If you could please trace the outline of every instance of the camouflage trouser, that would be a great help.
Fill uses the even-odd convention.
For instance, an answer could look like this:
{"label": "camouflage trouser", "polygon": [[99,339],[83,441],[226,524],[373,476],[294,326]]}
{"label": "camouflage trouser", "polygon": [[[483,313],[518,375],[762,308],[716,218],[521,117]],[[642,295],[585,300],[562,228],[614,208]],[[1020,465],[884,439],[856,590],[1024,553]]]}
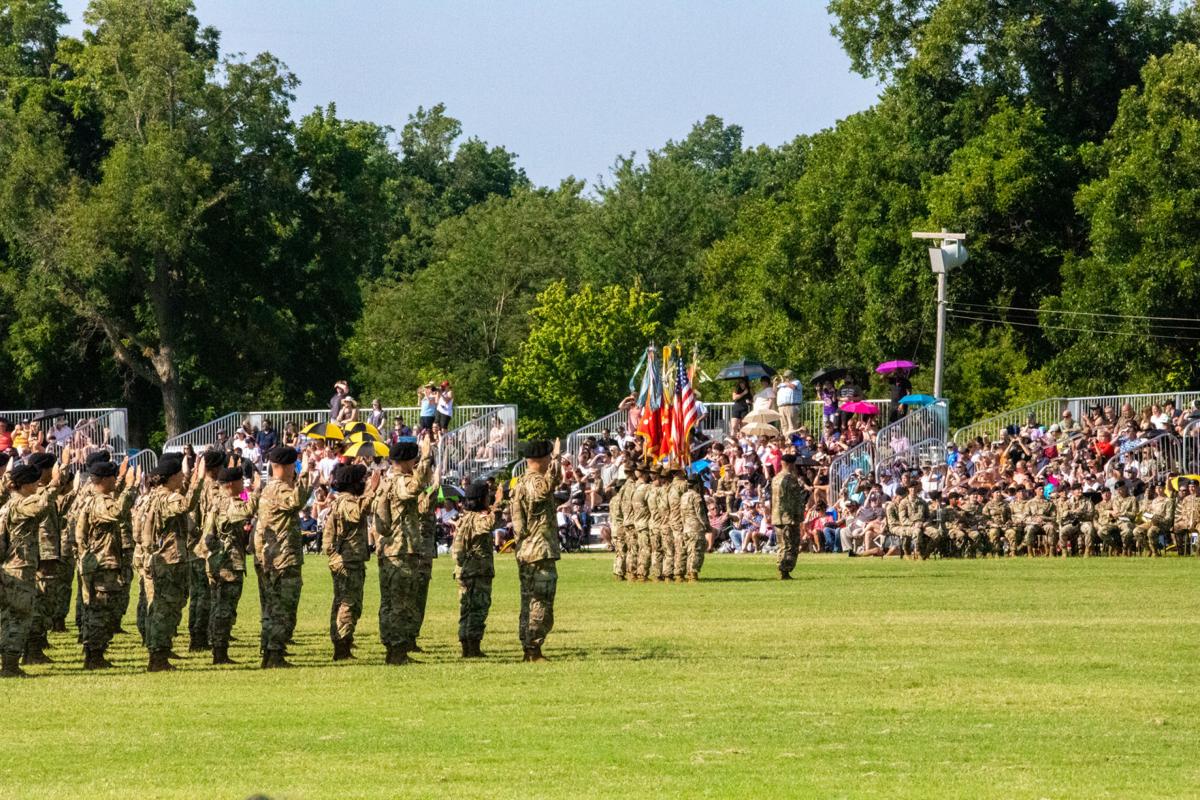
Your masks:
{"label": "camouflage trouser", "polygon": [[626,560],[628,548],[624,526],[610,525],[610,533],[614,554],[613,566],[612,571],[614,575],[623,576],[626,571]]}
{"label": "camouflage trouser", "polygon": [[528,563],[519,563],[521,607],[519,621],[519,637],[524,647],[540,647],[554,626],[553,608],[556,591],[557,575],[555,562],[551,558]]}
{"label": "camouflage trouser", "polygon": [[707,548],[707,539],[703,533],[684,536],[684,550],[685,572],[687,577],[698,577],[703,564]]}
{"label": "camouflage trouser", "polygon": [[1160,549],[1158,538],[1160,534],[1164,532],[1164,528],[1156,523],[1150,522],[1144,522],[1136,526],[1134,530],[1135,545],[1138,551],[1146,550],[1152,554],[1157,554]]}
{"label": "camouflage trouser", "polygon": [[1112,548],[1115,540],[1117,545],[1115,549],[1119,549],[1119,533],[1114,526],[1107,524],[1094,523],[1089,530],[1084,531],[1084,541],[1082,554],[1085,558],[1093,555],[1094,550],[1101,550],[1106,547]]}
{"label": "camouflage trouser", "polygon": [[933,525],[925,525],[917,529],[916,544],[917,553],[921,559],[927,559],[931,554],[941,551],[945,543],[946,532],[937,526]]}
{"label": "camouflage trouser", "polygon": [[460,641],[483,638],[487,618],[491,605],[493,576],[481,576],[458,577],[460,612],[458,633]]}
{"label": "camouflage trouser", "polygon": [[625,574],[632,577],[638,573],[638,565],[639,552],[637,532],[633,526],[625,525],[623,531],[623,539],[625,551],[624,558],[624,566]]}
{"label": "camouflage trouser", "polygon": [[13,571],[0,571],[0,653],[7,656],[18,657],[23,654],[29,635],[35,608],[37,594],[35,569],[31,567]]}
{"label": "camouflage trouser", "polygon": [[159,564],[156,568],[144,568],[144,586],[147,603],[146,634],[146,646],[151,652],[171,650],[172,641],[182,618],[183,607],[186,603],[189,575],[188,563]]}
{"label": "camouflage trouser", "polygon": [[418,606],[419,616],[417,624],[417,629],[414,639],[418,636],[422,628],[426,612],[429,588],[432,575],[432,557],[424,555],[420,557],[419,577],[420,581],[418,589]]}
{"label": "camouflage trouser", "polygon": [[82,642],[85,648],[102,650],[108,645],[120,623],[120,600],[123,584],[120,569],[97,569],[93,574],[81,576],[81,594],[84,599],[84,608],[81,629]]}
{"label": "camouflage trouser", "polygon": [[1076,523],[1065,523],[1059,528],[1057,537],[1058,545],[1063,555],[1074,554],[1079,556],[1081,546],[1086,548],[1093,537],[1094,523],[1085,521]]}
{"label": "camouflage trouser", "polygon": [[[61,598],[59,589],[60,573],[60,560],[41,560],[36,572],[36,584],[37,594],[34,611],[31,621],[30,641],[40,641],[52,627]],[[69,582],[67,588],[70,593]]]}
{"label": "camouflage trouser", "polygon": [[649,578],[656,579],[663,577],[672,577],[674,559],[671,550],[673,543],[670,537],[669,529],[665,526],[652,526],[649,531],[650,537],[650,555]]}
{"label": "camouflage trouser", "polygon": [[902,557],[908,557],[915,558],[917,555],[917,542],[921,529],[921,525],[901,525],[897,529],[900,540],[901,553]]}
{"label": "camouflage trouser", "polygon": [[985,531],[977,528],[968,528],[965,533],[965,538],[962,543],[964,555],[970,558],[982,557],[986,555],[990,548],[990,542],[986,535]]}
{"label": "camouflage trouser", "polygon": [[683,578],[688,572],[687,565],[688,561],[687,552],[687,541],[682,528],[672,531],[674,562],[674,566],[673,573],[676,578]]}
{"label": "camouflage trouser", "polygon": [[189,635],[195,639],[206,640],[208,635],[210,610],[210,591],[205,563],[203,559],[196,559],[188,562],[189,574]]}
{"label": "camouflage trouser", "polygon": [[635,572],[638,577],[647,578],[651,575],[651,564],[652,560],[651,549],[651,533],[649,528],[636,528],[637,554],[636,568]]}
{"label": "camouflage trouser", "polygon": [[800,541],[800,524],[780,524],[775,526],[775,533],[778,550],[777,561],[778,570],[782,574],[789,574],[795,567],[798,556]]}
{"label": "camouflage trouser", "polygon": [[987,534],[988,546],[991,554],[997,556],[1003,555],[1003,543],[1007,543],[1009,552],[1011,554],[1016,545],[1016,530],[1013,528],[1002,528],[996,525],[992,525],[987,528]]}
{"label": "camouflage trouser", "polygon": [[56,590],[57,594],[53,611],[53,621],[64,624],[71,610],[72,590],[72,584],[75,579],[76,570],[73,559],[63,558],[58,561],[58,578],[56,584]]}
{"label": "camouflage trouser", "polygon": [[353,635],[359,618],[362,614],[366,567],[364,562],[343,563],[341,570],[332,571],[333,585],[333,595],[330,618],[330,640],[336,643]]}
{"label": "camouflage trouser", "polygon": [[134,572],[132,560],[132,553],[122,556],[120,569],[121,583],[117,599],[118,612],[117,610],[118,629],[121,625],[121,621],[127,613],[131,600]]}
{"label": "camouflage trouser", "polygon": [[1116,524],[1119,534],[1119,539],[1122,549],[1127,553],[1135,552],[1136,546],[1135,526],[1132,521],[1118,520]]}
{"label": "camouflage trouser", "polygon": [[421,556],[403,555],[393,559],[381,557],[378,561],[380,589],[379,627],[381,640],[387,647],[412,647],[420,631],[421,621],[419,601],[421,586]]}
{"label": "camouflage trouser", "polygon": [[236,618],[236,611],[243,589],[244,576],[239,572],[233,581],[218,579],[209,582],[209,619],[208,640],[213,647],[228,647],[232,628]]}
{"label": "camouflage trouser", "polygon": [[136,625],[143,645],[147,645],[147,624],[148,608],[146,582],[140,568],[138,571],[138,581],[139,591],[138,602],[136,608]]}
{"label": "camouflage trouser", "polygon": [[1027,524],[1022,526],[1023,538],[1017,547],[1024,546],[1027,556],[1033,556],[1041,538],[1044,532],[1042,525]]}
{"label": "camouflage trouser", "polygon": [[265,620],[267,628],[264,632],[265,649],[269,652],[283,652],[294,631],[296,623],[296,616],[303,584],[303,579],[300,564],[276,570],[263,569],[261,575],[263,582],[263,598],[265,605]]}

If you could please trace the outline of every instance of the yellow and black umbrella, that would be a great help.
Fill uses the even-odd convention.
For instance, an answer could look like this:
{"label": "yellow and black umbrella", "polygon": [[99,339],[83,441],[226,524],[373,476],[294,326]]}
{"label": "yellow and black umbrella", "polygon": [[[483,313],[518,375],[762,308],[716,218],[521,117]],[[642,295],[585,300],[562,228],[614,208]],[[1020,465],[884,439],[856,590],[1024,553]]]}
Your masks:
{"label": "yellow and black umbrella", "polygon": [[1179,488],[1179,484],[1181,480],[1185,480],[1200,481],[1200,475],[1190,474],[1172,477],[1169,483],[1170,487],[1174,492],[1178,492]]}
{"label": "yellow and black umbrella", "polygon": [[352,444],[344,451],[344,455],[351,458],[360,457],[374,458],[375,457],[385,457],[389,454],[389,450],[388,446],[381,442],[372,440],[364,440]]}
{"label": "yellow and black umbrella", "polygon": [[344,434],[340,427],[334,422],[320,422],[313,423],[303,428],[299,433],[313,439],[344,439]]}
{"label": "yellow and black umbrella", "polygon": [[345,427],[344,431],[346,434],[367,433],[371,435],[377,440],[382,440],[382,435],[379,430],[375,426],[365,422],[357,421],[351,423]]}
{"label": "yellow and black umbrella", "polygon": [[376,442],[381,441],[381,437],[363,429],[349,434],[346,438],[347,441],[356,443],[361,442],[375,441]]}

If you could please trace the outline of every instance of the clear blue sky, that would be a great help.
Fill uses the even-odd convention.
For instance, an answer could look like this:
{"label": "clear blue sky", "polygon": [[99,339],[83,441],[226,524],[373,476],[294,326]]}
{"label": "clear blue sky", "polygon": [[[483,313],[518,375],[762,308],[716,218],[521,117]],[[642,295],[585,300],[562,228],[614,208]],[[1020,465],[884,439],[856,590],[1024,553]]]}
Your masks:
{"label": "clear blue sky", "polygon": [[[849,72],[848,60],[831,34],[824,0],[714,2],[707,0],[604,0],[384,2],[377,0],[195,0],[200,20],[221,30],[224,50],[252,54],[267,50],[283,60],[300,79],[294,111],[297,116],[333,100],[342,117],[367,119],[399,129],[416,106],[444,102],[450,114],[463,121],[465,133],[511,149],[534,182],[553,185],[568,174],[591,181],[608,170],[617,154],[645,151],[686,135],[692,123],[711,113],[745,128],[745,144],[781,144],[798,134],[817,131],[874,102],[877,86]],[[74,34],[80,32],[86,0],[62,0]]]}

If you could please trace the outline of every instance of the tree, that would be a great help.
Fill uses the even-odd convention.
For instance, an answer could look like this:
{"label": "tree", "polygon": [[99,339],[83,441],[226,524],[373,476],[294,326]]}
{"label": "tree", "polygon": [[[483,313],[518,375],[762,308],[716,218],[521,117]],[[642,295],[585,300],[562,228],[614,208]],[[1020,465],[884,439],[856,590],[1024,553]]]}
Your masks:
{"label": "tree", "polygon": [[626,382],[638,355],[659,332],[660,294],[644,291],[640,285],[595,287],[587,282],[575,289],[562,280],[551,283],[537,298],[537,304],[530,310],[531,328],[516,354],[506,359],[498,390],[500,395],[519,404],[523,431],[528,436],[562,435],[614,409],[616,402],[628,392]]}

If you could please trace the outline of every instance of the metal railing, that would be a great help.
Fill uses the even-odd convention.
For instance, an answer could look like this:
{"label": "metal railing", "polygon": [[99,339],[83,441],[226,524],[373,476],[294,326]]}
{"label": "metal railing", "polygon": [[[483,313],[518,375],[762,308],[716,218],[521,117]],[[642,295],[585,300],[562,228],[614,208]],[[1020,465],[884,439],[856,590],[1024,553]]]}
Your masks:
{"label": "metal railing", "polygon": [[1169,400],[1174,402],[1178,410],[1200,398],[1200,390],[1190,392],[1169,392],[1117,395],[1071,397],[1065,399],[1066,405],[1076,420],[1080,420],[1089,408],[1098,406],[1102,409],[1111,405],[1119,419],[1124,404],[1129,404],[1135,415],[1140,415],[1143,409],[1153,405],[1161,406]]}
{"label": "metal railing", "polygon": [[481,478],[503,469],[517,459],[517,407],[513,405],[471,406],[475,416],[441,435],[438,444],[438,459],[442,479],[459,482],[468,478]]}
{"label": "metal railing", "polygon": [[940,400],[935,403],[916,410],[879,430],[875,437],[876,451],[875,468],[877,475],[883,470],[900,465],[914,465],[930,458],[928,451],[930,447],[940,448],[944,459],[947,441],[949,437],[948,418],[948,401]]}
{"label": "metal railing", "polygon": [[840,454],[831,461],[829,469],[829,491],[826,499],[829,506],[836,504],[842,491],[853,478],[856,473],[861,471],[862,475],[870,475],[874,473],[876,462],[876,446],[874,440],[866,439]]}
{"label": "metal railing", "polygon": [[1114,455],[1105,465],[1105,474],[1117,467],[1123,472],[1136,463],[1138,477],[1147,481],[1162,480],[1168,471],[1186,472],[1188,468],[1187,458],[1190,449],[1184,439],[1172,434],[1161,434],[1137,444]]}
{"label": "metal railing", "polygon": [[1002,435],[1009,426],[1024,426],[1032,414],[1037,424],[1047,426],[1060,422],[1063,411],[1070,411],[1074,420],[1081,423],[1090,408],[1097,407],[1102,408],[1111,407],[1119,418],[1124,405],[1128,403],[1135,415],[1140,415],[1143,409],[1156,404],[1160,406],[1169,400],[1174,402],[1177,409],[1181,409],[1200,398],[1200,391],[1188,392],[1170,392],[1047,398],[1030,404],[1009,410],[957,429],[953,432],[953,440],[961,446],[978,437],[994,439]]}
{"label": "metal railing", "polygon": [[[124,451],[128,445],[128,413],[126,408],[84,408],[64,409],[67,426],[73,431],[71,438],[67,443],[77,450],[92,445],[107,445],[118,451]],[[42,413],[42,409],[0,410],[0,417],[7,419],[12,423],[26,422]],[[53,421],[49,420],[40,423],[41,430],[46,434],[48,441],[54,431]]]}
{"label": "metal railing", "polygon": [[135,453],[129,457],[130,467],[140,467],[143,473],[147,473],[157,466],[159,459],[158,455],[155,451],[148,449],[144,449]]}
{"label": "metal railing", "polygon": [[563,452],[570,457],[572,464],[579,464],[579,456],[584,442],[590,437],[600,437],[604,430],[609,430],[614,436],[619,429],[628,427],[629,411],[620,409],[591,422],[568,434],[563,442]]}

